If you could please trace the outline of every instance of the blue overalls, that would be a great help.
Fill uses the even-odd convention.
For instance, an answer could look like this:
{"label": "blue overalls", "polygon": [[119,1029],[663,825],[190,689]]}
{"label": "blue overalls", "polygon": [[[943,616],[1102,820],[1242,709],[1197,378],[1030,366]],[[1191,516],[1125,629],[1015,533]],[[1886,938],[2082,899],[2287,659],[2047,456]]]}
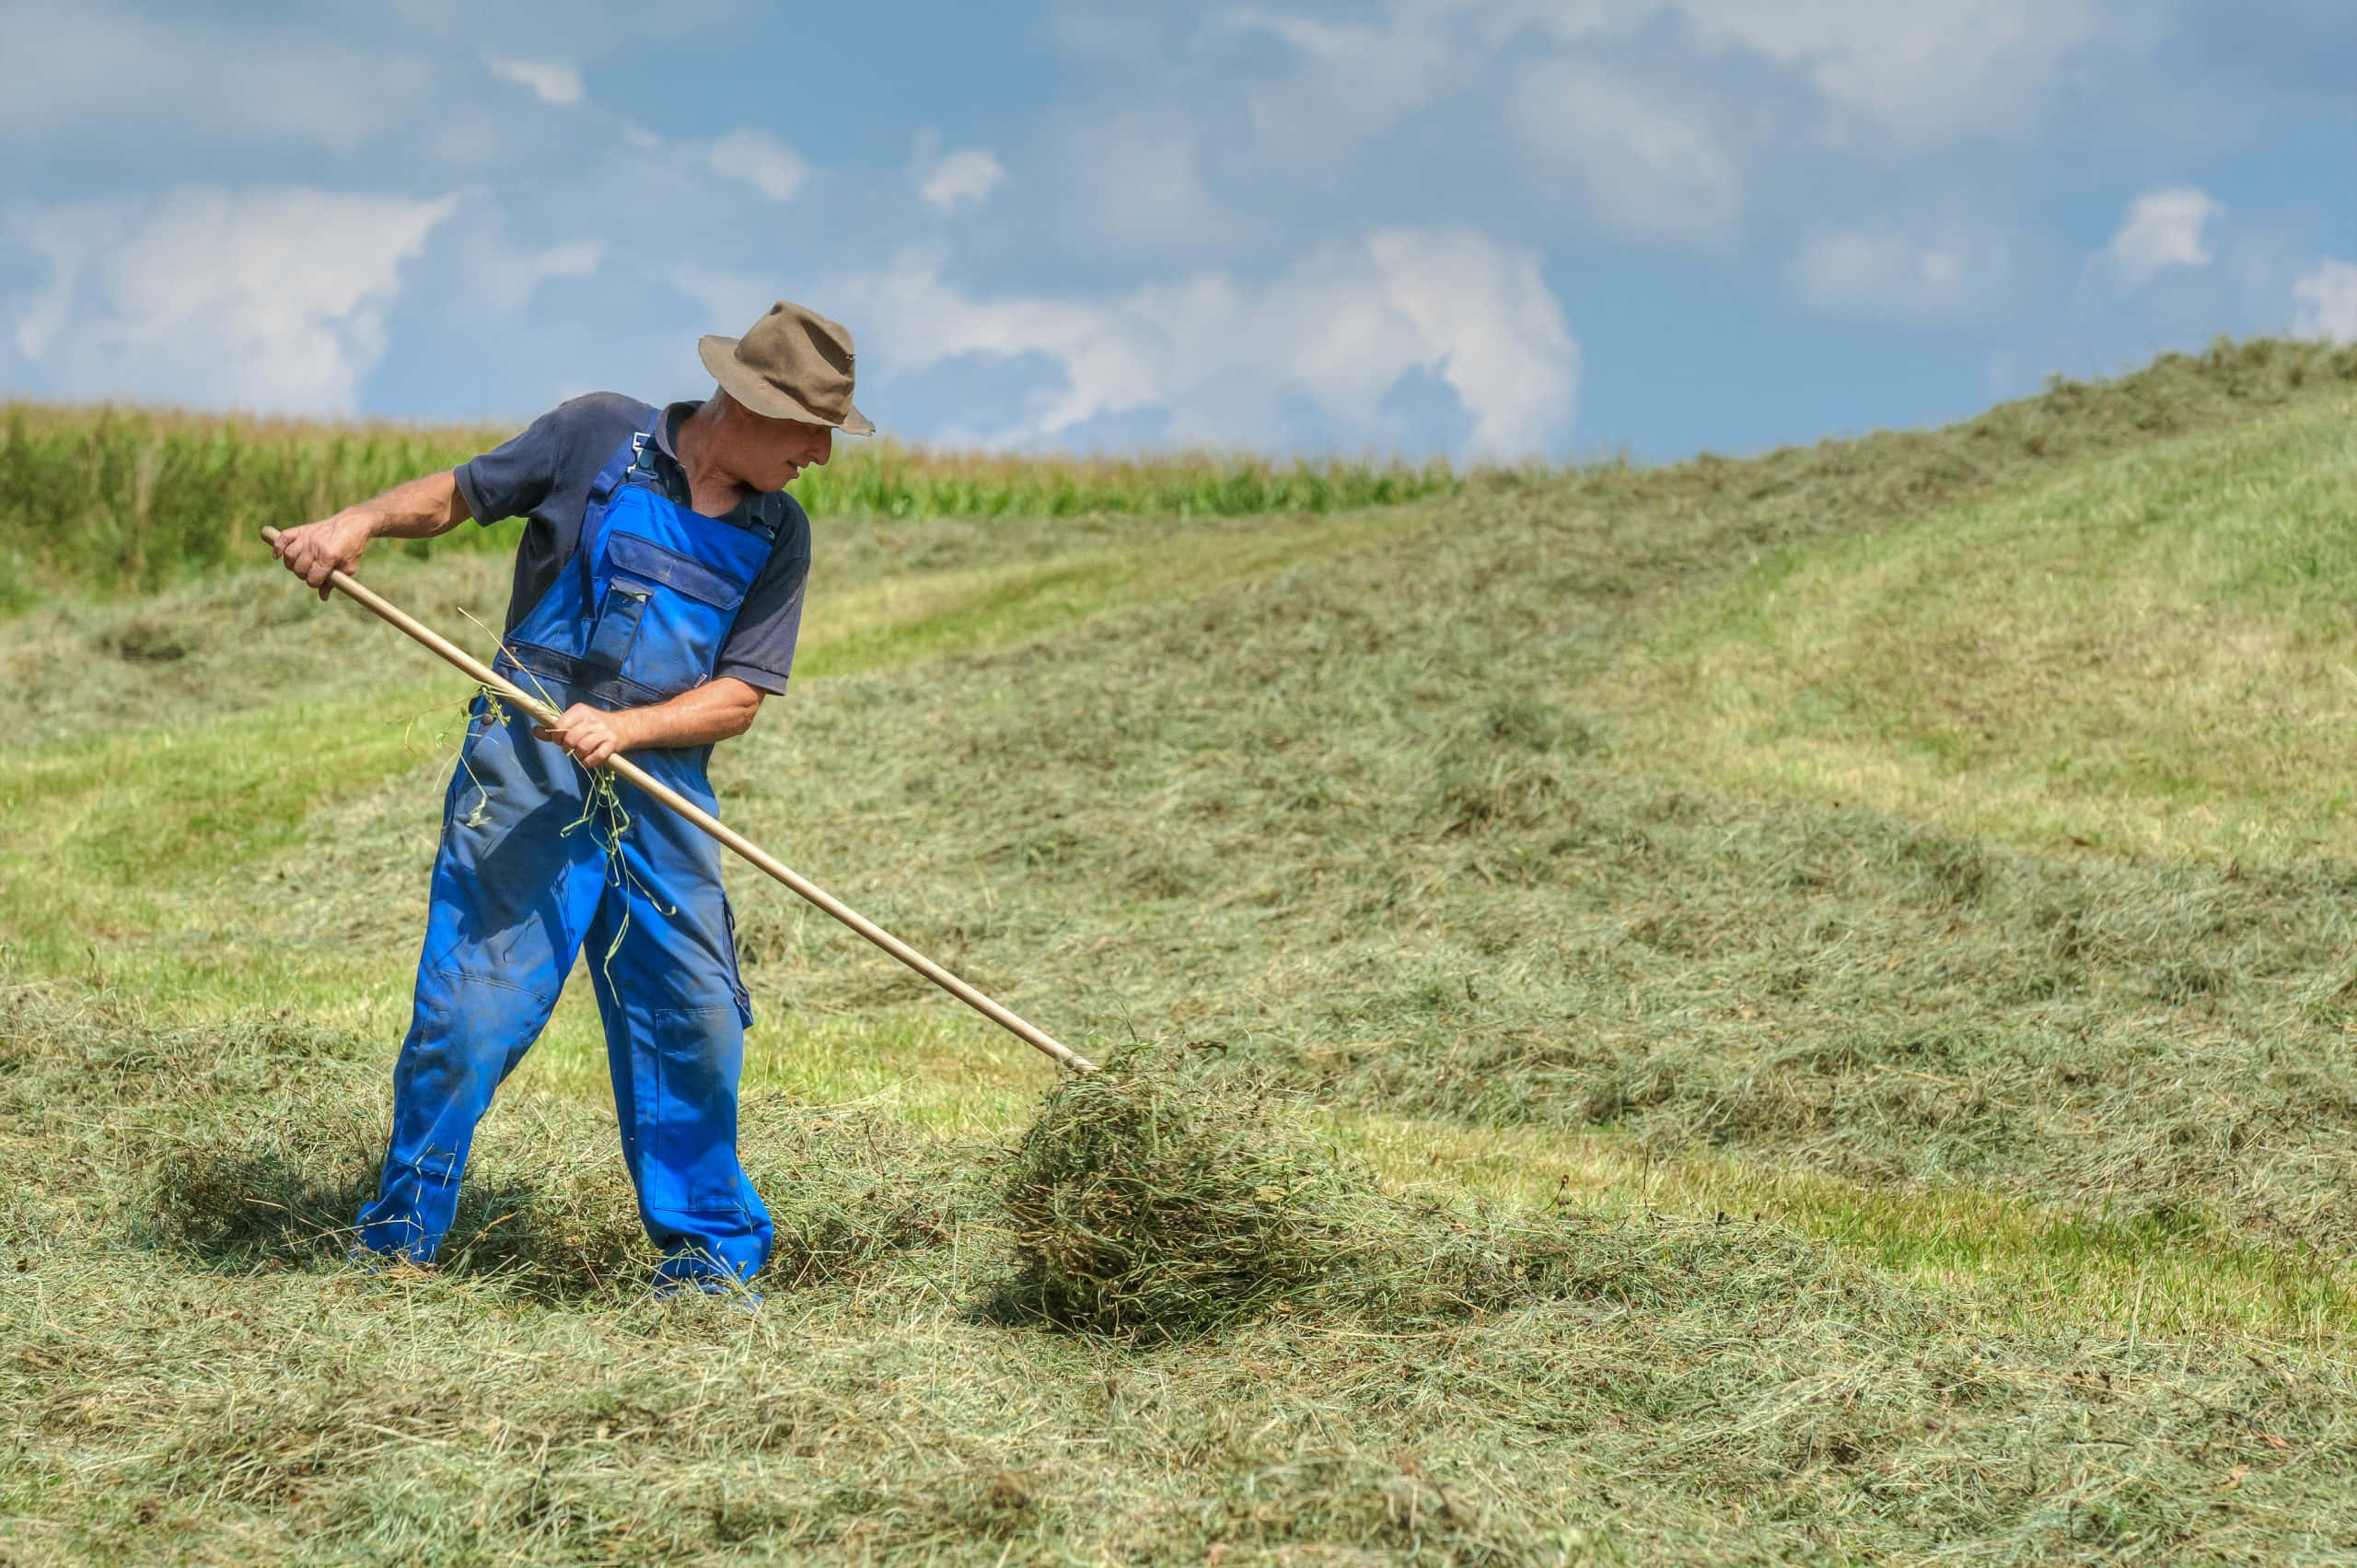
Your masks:
{"label": "blue overalls", "polygon": [[[647,1233],[664,1251],[657,1282],[711,1283],[750,1279],[771,1254],[772,1222],[737,1159],[737,1088],[749,1003],[740,980],[716,843],[621,780],[610,780],[628,825],[617,837],[591,797],[592,776],[560,747],[534,737],[528,717],[478,697],[447,795],[412,1021],[396,1066],[393,1131],[377,1192],[359,1214],[361,1247],[427,1262],[450,1225],[471,1136],[495,1089],[541,1032],[584,942],[606,1037],[623,1152]],[[665,495],[649,431],[637,433],[610,457],[590,492],[576,554],[507,639],[494,668],[561,709],[579,701],[610,709],[659,703],[707,680],[742,599],[774,542],[763,533],[699,515]],[[711,810],[706,747],[633,753],[639,766]]]}

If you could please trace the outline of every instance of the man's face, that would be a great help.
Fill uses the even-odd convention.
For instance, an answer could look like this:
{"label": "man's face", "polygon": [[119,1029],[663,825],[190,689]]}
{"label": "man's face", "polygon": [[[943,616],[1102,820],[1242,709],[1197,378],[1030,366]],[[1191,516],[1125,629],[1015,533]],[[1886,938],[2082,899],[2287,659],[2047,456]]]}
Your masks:
{"label": "man's face", "polygon": [[735,478],[759,492],[780,490],[808,466],[823,466],[830,458],[833,429],[829,426],[761,415],[732,402],[733,424],[729,467]]}

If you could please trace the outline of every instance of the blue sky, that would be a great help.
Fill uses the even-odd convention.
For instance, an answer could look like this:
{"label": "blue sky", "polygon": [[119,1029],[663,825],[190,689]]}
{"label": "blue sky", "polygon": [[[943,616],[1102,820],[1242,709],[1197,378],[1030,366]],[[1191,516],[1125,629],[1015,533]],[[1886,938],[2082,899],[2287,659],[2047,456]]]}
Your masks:
{"label": "blue sky", "polygon": [[861,405],[894,436],[951,445],[1123,448],[1169,444],[1565,458],[1625,447],[1650,459],[1941,421],[2035,389],[2048,373],[2106,374],[2226,332],[2357,337],[2357,11],[2344,0],[1376,0],[1368,4],[751,6],[398,0],[364,6],[0,4],[12,67],[0,117],[11,176],[0,194],[0,393],[321,413],[512,419],[598,387],[658,399],[702,393],[694,336],[740,331],[774,297],[796,298],[846,322],[860,343]]}

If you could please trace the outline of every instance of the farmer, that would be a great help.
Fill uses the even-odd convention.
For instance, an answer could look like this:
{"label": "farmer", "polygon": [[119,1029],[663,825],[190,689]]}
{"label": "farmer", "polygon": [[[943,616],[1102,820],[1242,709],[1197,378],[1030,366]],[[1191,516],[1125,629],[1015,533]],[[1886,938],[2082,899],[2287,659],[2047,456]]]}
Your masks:
{"label": "farmer", "polygon": [[852,404],[854,352],[846,330],[804,308],[780,301],[741,338],[703,337],[700,355],[719,384],[710,400],[656,408],[611,393],[565,402],[497,449],[279,537],[283,563],[326,597],[331,571],[354,571],[371,539],[434,537],[470,520],[527,517],[496,669],[561,711],[545,728],[479,696],[447,796],[412,1023],[395,1067],[393,1130],[376,1197],[361,1209],[356,1253],[430,1262],[451,1223],[471,1136],[493,1095],[543,1028],[583,945],[604,1025],[623,1150],[648,1234],[662,1249],[656,1288],[725,1290],[752,1278],[770,1256],[773,1225],[736,1154],[743,1028],[750,1020],[714,842],[598,768],[624,750],[658,779],[712,809],[704,766],[712,745],[747,732],[766,696],[786,689],[812,547],[805,511],[780,488],[829,456],[835,430],[866,436],[875,428]]}

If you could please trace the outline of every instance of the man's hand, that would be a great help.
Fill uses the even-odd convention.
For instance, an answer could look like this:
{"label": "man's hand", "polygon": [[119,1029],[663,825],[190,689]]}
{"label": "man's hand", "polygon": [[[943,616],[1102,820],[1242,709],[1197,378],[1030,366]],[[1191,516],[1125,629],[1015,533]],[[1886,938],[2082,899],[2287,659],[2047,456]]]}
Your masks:
{"label": "man's hand", "polygon": [[562,746],[586,767],[596,769],[621,751],[706,746],[746,733],[761,709],[764,692],[736,677],[718,677],[663,703],[610,712],[577,703],[562,713],[553,724],[535,727],[538,737]]}
{"label": "man's hand", "polygon": [[331,595],[330,575],[334,572],[354,573],[367,543],[375,537],[417,539],[435,537],[469,519],[471,514],[451,470],[445,470],[402,482],[368,501],[346,508],[330,517],[282,532],[273,546],[279,560],[327,599]]}
{"label": "man's hand", "polygon": [[536,736],[562,746],[586,768],[596,769],[636,741],[629,733],[630,712],[612,713],[577,703],[564,710],[552,724],[535,727]]}
{"label": "man's hand", "polygon": [[284,565],[318,591],[322,601],[331,597],[330,577],[333,572],[354,573],[373,533],[372,517],[355,508],[349,508],[328,518],[280,532],[273,550]]}

